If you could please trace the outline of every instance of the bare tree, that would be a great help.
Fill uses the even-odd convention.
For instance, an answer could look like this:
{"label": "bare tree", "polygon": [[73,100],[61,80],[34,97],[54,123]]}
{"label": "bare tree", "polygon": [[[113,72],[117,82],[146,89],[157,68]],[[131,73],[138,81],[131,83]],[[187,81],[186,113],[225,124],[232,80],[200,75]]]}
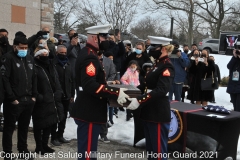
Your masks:
{"label": "bare tree", "polygon": [[132,25],[130,31],[137,36],[142,39],[147,39],[147,37],[148,35],[153,36],[166,36],[167,34],[165,28],[161,27],[164,26],[164,25],[160,23],[156,23],[156,18],[152,18],[148,16],[146,17],[145,17],[134,24]]}
{"label": "bare tree", "polygon": [[[189,46],[193,41],[193,35],[194,17],[194,12],[196,5],[195,1],[193,0],[177,0],[173,1],[163,0],[149,0],[145,2],[147,2],[148,6],[147,4],[146,10],[149,11],[159,11],[163,10],[166,11],[166,10],[182,12],[186,14],[188,24],[184,30],[187,32],[187,37]],[[180,19],[179,19],[177,20],[182,20]],[[167,15],[167,12],[166,13]],[[179,16],[179,13],[178,14]]]}
{"label": "bare tree", "polygon": [[135,0],[130,0],[132,1],[126,0],[98,0],[98,4],[94,4],[87,0],[82,0],[81,2],[81,6],[79,10],[79,15],[78,19],[80,19],[86,23],[91,23],[96,24],[101,23],[99,24],[109,23],[113,25],[113,29],[119,28],[122,31],[126,30],[128,27],[133,21],[137,13],[137,9],[139,1]]}
{"label": "bare tree", "polygon": [[78,0],[54,0],[54,17],[55,21],[54,26],[56,32],[65,32],[70,28],[74,26],[78,21],[79,23],[79,19],[75,19],[72,23],[72,17],[76,11],[78,7]]}
{"label": "bare tree", "polygon": [[202,1],[196,1],[196,4],[202,9],[199,11],[194,11],[194,15],[195,14],[203,19],[209,24],[209,28],[211,32],[212,37],[215,38],[219,38],[220,31],[224,20],[225,16],[231,14],[240,14],[238,13],[237,13],[234,5],[233,1],[227,1],[227,2],[223,0],[204,0]]}

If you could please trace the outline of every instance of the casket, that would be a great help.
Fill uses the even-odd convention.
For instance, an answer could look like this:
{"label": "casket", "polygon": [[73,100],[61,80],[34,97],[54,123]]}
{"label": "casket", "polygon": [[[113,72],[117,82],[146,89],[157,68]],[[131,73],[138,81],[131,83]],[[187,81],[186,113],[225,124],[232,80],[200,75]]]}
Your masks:
{"label": "casket", "polygon": [[[129,90],[125,91],[124,92],[128,95],[129,95],[130,98],[136,98],[141,95],[141,91],[136,87],[132,85],[114,84],[116,85],[110,85],[108,86],[119,88],[126,88]],[[131,102],[127,100],[127,102],[122,105],[124,106],[119,105],[117,101],[118,100],[109,99],[110,105],[112,107],[127,107],[130,103]]]}

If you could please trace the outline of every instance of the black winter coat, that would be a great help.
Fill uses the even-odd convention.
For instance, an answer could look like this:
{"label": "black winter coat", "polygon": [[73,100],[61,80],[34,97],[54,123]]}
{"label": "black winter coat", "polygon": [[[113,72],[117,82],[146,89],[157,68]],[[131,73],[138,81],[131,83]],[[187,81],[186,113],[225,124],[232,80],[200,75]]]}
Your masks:
{"label": "black winter coat", "polygon": [[11,102],[15,100],[21,101],[25,99],[25,97],[36,97],[37,95],[36,79],[34,67],[34,62],[33,58],[29,55],[23,58],[18,57],[16,53],[13,50],[2,56],[1,61],[2,66],[1,67],[3,83],[5,91],[5,95],[6,101]]}
{"label": "black winter coat", "polygon": [[[50,78],[44,69],[43,66],[39,60],[35,58],[35,68],[37,77],[37,81],[38,97],[37,95],[35,106],[33,110],[32,116],[33,120],[33,126],[36,128],[41,129],[52,126],[52,125],[57,123],[61,120],[62,120],[64,116],[62,102],[61,104],[61,100],[63,93],[60,84],[57,73],[52,62],[49,65],[49,71],[51,76]],[[52,78],[54,82],[55,86],[51,88],[50,80],[48,79]],[[56,88],[54,92],[52,88]]]}
{"label": "black winter coat", "polygon": [[239,95],[240,91],[240,80],[236,81],[234,81],[232,80],[233,74],[233,72],[238,71],[240,74],[240,58],[236,57],[238,58],[233,57],[232,58],[227,65],[227,67],[229,70],[230,75],[229,76],[229,80],[227,88],[227,93],[231,94],[232,93],[238,93]]}
{"label": "black winter coat", "polygon": [[109,41],[110,45],[109,49],[107,50],[110,51],[113,53],[113,62],[116,66],[116,67],[117,72],[121,72],[120,71],[123,66],[122,65],[122,63],[126,54],[125,48],[123,43],[122,41],[117,44],[115,42],[111,41]]}
{"label": "black winter coat", "polygon": [[189,69],[189,73],[191,76],[190,87],[189,92],[187,97],[189,100],[196,101],[212,101],[213,95],[211,90],[201,90],[201,79],[205,77],[206,73],[207,74],[206,78],[212,78],[212,72],[214,77],[215,71],[214,61],[208,59],[208,66],[204,65],[206,64],[202,62],[198,62],[197,66],[195,63],[195,61],[191,60],[191,66]]}
{"label": "black winter coat", "polygon": [[62,64],[58,61],[57,57],[54,61],[54,63],[56,70],[58,74],[59,79],[63,93],[64,94],[62,98],[64,100],[69,100],[70,98],[74,98],[75,92],[75,81],[73,77],[73,73],[71,65],[67,62],[63,67]]}
{"label": "black winter coat", "polygon": [[4,99],[4,91],[2,78],[2,74],[0,72],[0,107]]}

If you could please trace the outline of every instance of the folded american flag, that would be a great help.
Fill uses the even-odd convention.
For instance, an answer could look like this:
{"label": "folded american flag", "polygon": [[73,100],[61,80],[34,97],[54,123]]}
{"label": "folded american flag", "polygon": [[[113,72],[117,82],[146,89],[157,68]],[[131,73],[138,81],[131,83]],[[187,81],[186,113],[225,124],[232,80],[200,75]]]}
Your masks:
{"label": "folded american flag", "polygon": [[230,114],[230,111],[226,109],[222,106],[218,106],[208,105],[201,108],[207,111],[213,112],[226,114]]}

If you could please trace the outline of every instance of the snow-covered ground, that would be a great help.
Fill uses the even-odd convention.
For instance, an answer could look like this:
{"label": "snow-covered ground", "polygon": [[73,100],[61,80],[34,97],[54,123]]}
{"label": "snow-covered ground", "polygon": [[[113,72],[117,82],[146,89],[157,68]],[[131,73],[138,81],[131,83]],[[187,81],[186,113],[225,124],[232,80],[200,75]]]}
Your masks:
{"label": "snow-covered ground", "polygon": [[[130,121],[126,121],[126,113],[124,112],[119,111],[119,118],[114,117],[114,122],[115,124],[110,128],[109,129],[108,135],[107,135],[110,140],[116,141],[120,143],[129,145],[133,146],[134,134],[134,123],[132,118]],[[215,104],[223,106],[228,109],[231,110],[234,108],[230,102],[230,97],[228,93],[226,93],[226,87],[220,87],[219,89],[215,91],[215,98],[217,103]],[[228,76],[228,73],[227,64],[230,60],[232,56],[219,55],[213,54],[215,58],[215,63],[218,64],[221,73],[221,77]],[[77,138],[76,134],[77,130],[77,127],[73,119],[69,118],[68,120],[67,118],[67,128],[66,128],[64,136],[69,139],[75,139]],[[141,140],[137,145],[140,146],[144,145],[145,140]],[[238,150],[240,153],[240,142],[238,146]],[[187,101],[186,99],[186,103],[189,103],[188,99]],[[237,158],[240,159],[240,156]]]}

